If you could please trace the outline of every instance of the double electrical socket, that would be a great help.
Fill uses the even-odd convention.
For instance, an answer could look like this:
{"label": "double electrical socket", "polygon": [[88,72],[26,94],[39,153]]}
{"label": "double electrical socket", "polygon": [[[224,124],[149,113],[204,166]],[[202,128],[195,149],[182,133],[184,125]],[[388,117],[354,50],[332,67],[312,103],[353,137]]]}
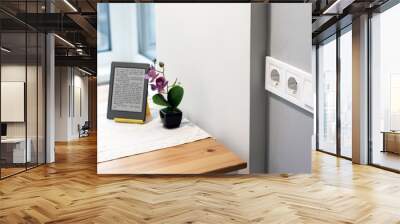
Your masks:
{"label": "double electrical socket", "polygon": [[296,67],[274,58],[267,55],[266,60],[266,73],[265,88],[269,91],[286,100],[314,114],[314,92],[312,75]]}

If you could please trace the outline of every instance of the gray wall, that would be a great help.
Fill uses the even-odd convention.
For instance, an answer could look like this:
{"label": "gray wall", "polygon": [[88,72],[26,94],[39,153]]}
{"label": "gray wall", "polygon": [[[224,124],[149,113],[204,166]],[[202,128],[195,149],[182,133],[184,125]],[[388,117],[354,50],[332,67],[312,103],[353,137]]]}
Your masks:
{"label": "gray wall", "polygon": [[253,173],[265,173],[266,151],[266,128],[265,124],[266,120],[266,106],[265,83],[265,58],[267,47],[267,10],[268,4],[251,4],[251,20],[250,65],[250,124],[250,172]]}
{"label": "gray wall", "polygon": [[[269,173],[307,173],[311,172],[311,154],[313,127],[313,115],[310,113],[282,99],[271,93],[267,92],[267,97],[266,104],[267,110],[266,115],[266,139],[267,143],[266,168]],[[268,55],[297,67],[311,73],[311,54],[312,48],[311,25],[311,4],[279,3],[281,4],[269,4],[268,11],[267,41],[268,45],[267,54]]]}

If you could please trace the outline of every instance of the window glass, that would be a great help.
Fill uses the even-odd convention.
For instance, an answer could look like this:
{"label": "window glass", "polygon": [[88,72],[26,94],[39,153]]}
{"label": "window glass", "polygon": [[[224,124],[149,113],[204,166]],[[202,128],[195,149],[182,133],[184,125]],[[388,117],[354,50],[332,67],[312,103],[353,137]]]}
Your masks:
{"label": "window glass", "polygon": [[[20,23],[12,17],[0,12],[0,17],[10,22],[9,24],[0,24],[0,44],[1,50],[0,64],[1,72],[0,81],[1,103],[0,107],[1,113],[1,130],[0,159],[0,178],[4,178],[11,175],[21,172],[45,162],[45,74],[45,61],[46,55],[45,48],[46,40],[45,35],[38,30]],[[25,2],[20,2],[17,9],[18,13],[34,13],[43,12],[42,6],[44,1]]]}
{"label": "window glass", "polygon": [[26,80],[27,74],[27,37],[25,32],[9,32],[1,34],[1,83],[1,103],[0,107],[1,113],[2,135],[2,144],[0,144],[0,154],[1,178],[3,178],[26,170],[26,163],[31,162],[32,151],[30,147],[32,142],[27,138],[27,127],[25,115],[26,110],[25,105]]}
{"label": "window glass", "polygon": [[38,117],[38,146],[37,144],[38,150],[38,156],[37,161],[39,165],[45,163],[46,154],[46,150],[45,146],[46,146],[45,140],[46,128],[45,126],[46,122],[46,105],[45,101],[46,97],[46,89],[45,91],[46,83],[45,85],[46,79],[45,73],[46,57],[45,47],[46,43],[46,37],[44,33],[39,33],[38,38],[38,75],[37,79],[38,85],[37,87],[38,91],[38,113],[37,111]]}
{"label": "window glass", "polygon": [[97,43],[97,49],[99,52],[110,51],[111,49],[111,42],[109,22],[109,4],[108,4],[100,3],[102,4],[98,4],[98,12],[97,16],[98,20],[97,22],[98,26]]}
{"label": "window glass", "polygon": [[318,91],[318,108],[319,112],[318,117],[318,148],[321,150],[332,153],[336,153],[336,38],[332,36],[332,40],[320,45],[318,49],[318,78],[319,82]]}
{"label": "window glass", "polygon": [[340,151],[342,156],[352,158],[352,34],[351,29],[345,33],[341,35],[340,40],[340,119],[341,123],[340,127],[341,143]]}
{"label": "window glass", "polygon": [[371,123],[370,128],[372,144],[372,163],[381,166],[397,170],[400,170],[400,102],[400,65],[398,56],[400,51],[400,32],[398,32],[398,24],[400,20],[400,3],[384,12],[373,16],[371,20],[372,60],[371,88],[370,117]]}
{"label": "window glass", "polygon": [[27,163],[28,169],[37,165],[38,151],[38,143],[37,139],[38,125],[38,106],[38,90],[37,86],[38,82],[38,47],[38,33],[33,31],[27,31],[27,49],[26,90],[27,97],[26,100],[26,107],[27,145],[27,149],[28,153],[27,156],[29,156]]}
{"label": "window glass", "polygon": [[152,60],[156,58],[156,45],[155,22],[155,10],[153,4],[138,4],[137,8],[138,12],[138,25],[139,47],[139,53],[148,58]]}

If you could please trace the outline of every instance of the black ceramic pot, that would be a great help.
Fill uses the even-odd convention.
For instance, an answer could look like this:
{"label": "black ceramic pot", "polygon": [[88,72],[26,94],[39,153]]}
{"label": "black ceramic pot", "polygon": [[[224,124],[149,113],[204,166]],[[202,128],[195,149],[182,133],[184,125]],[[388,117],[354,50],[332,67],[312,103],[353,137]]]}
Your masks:
{"label": "black ceramic pot", "polygon": [[182,117],[182,112],[178,109],[165,108],[161,110],[160,111],[160,117],[164,127],[170,129],[179,127],[181,123]]}

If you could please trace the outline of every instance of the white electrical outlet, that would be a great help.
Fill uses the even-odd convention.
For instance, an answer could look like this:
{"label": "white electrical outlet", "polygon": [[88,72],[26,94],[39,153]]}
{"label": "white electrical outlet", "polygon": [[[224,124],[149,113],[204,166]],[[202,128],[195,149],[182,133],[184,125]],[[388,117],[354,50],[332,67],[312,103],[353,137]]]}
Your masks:
{"label": "white electrical outlet", "polygon": [[266,81],[265,85],[265,89],[288,101],[314,114],[313,85],[312,75],[298,68],[286,63],[268,56],[266,59]]}

